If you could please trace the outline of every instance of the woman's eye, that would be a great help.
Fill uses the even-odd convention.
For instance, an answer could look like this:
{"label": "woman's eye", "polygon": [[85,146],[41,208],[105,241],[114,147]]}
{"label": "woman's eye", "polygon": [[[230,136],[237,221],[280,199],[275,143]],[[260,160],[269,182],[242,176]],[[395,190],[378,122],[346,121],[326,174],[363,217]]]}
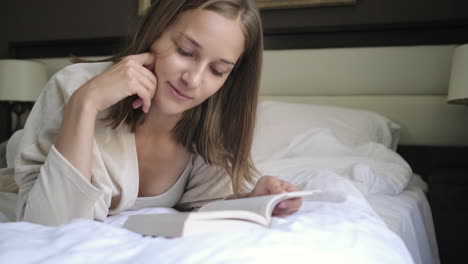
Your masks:
{"label": "woman's eye", "polygon": [[212,73],[217,76],[221,77],[221,76],[224,74],[220,72],[213,68],[211,68]]}
{"label": "woman's eye", "polygon": [[192,54],[191,53],[186,51],[179,47],[180,48],[177,48],[178,53],[182,55],[183,56],[190,56],[191,58]]}

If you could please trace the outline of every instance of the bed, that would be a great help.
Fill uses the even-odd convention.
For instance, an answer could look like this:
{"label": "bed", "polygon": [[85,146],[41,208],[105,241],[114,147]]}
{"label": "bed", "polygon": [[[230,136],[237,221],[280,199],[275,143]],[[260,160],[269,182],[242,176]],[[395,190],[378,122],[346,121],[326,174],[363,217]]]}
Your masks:
{"label": "bed", "polygon": [[[0,236],[0,262],[23,263],[45,262],[50,263],[78,262],[97,263],[301,263],[440,263],[430,207],[425,195],[428,186],[395,151],[399,144],[442,146],[467,145],[468,124],[460,120],[468,114],[466,109],[448,105],[445,101],[453,45],[431,46],[325,49],[269,51],[265,53],[260,102],[252,153],[258,169],[264,174],[276,175],[304,189],[319,189],[323,192],[305,201],[299,212],[284,218],[274,218],[270,229],[202,234],[174,239],[144,237],[120,227],[130,214],[167,212],[165,208],[147,208],[136,211],[128,211],[108,218],[104,223],[83,219],[78,219],[58,227],[48,227],[22,222],[9,222],[11,205],[16,196],[10,193],[1,193]],[[50,75],[70,62],[62,58],[34,60],[47,64]],[[437,126],[432,125],[435,117],[441,122]]]}

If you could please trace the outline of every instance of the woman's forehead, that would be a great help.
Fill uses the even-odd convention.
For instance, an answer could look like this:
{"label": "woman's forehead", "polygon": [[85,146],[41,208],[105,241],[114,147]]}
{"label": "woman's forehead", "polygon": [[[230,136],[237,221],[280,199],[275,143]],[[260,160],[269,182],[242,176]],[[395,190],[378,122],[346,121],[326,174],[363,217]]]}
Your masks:
{"label": "woman's forehead", "polygon": [[244,49],[244,35],[239,18],[231,19],[213,11],[201,9],[201,10],[196,9],[184,12],[177,21],[173,28],[172,33],[179,37],[190,42],[205,52],[213,53],[213,55],[221,56],[224,59],[228,61],[237,61]]}

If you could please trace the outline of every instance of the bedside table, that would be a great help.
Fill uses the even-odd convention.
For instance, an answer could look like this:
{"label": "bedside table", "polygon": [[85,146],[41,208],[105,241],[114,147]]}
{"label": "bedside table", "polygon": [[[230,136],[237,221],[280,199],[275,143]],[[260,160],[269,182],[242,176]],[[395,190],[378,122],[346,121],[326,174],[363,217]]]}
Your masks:
{"label": "bedside table", "polygon": [[446,168],[436,170],[429,175],[428,182],[429,186],[428,199],[430,203],[433,216],[440,256],[442,264],[461,263],[465,263],[468,259],[468,168]]}

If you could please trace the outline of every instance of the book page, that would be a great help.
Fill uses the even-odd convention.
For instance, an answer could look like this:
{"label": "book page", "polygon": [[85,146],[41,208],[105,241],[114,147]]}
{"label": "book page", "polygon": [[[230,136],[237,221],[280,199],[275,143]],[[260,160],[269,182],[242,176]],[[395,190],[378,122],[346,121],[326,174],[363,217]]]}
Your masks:
{"label": "book page", "polygon": [[236,211],[216,211],[191,213],[187,212],[181,213],[134,215],[129,216],[123,227],[125,228],[144,235],[174,237],[207,232],[214,232],[225,231],[228,226],[230,230],[236,229],[240,229],[244,230],[259,227],[259,225],[267,226],[265,219],[254,213],[246,211]]}
{"label": "book page", "polygon": [[282,200],[310,195],[317,192],[315,189],[310,191],[302,191],[285,193],[279,194],[238,199],[226,200],[222,200],[209,203],[200,208],[199,212],[220,211],[232,211],[230,210],[248,211],[257,214],[265,219],[265,223],[269,224],[274,207]]}
{"label": "book page", "polygon": [[172,237],[181,236],[183,233],[185,223],[190,213],[170,213],[166,214],[151,214],[133,215],[129,216],[127,220],[124,225],[124,228],[128,229],[135,232],[145,235],[159,236]]}
{"label": "book page", "polygon": [[259,228],[263,228],[262,226],[250,221],[240,221],[237,219],[221,219],[223,220],[217,219],[213,220],[213,219],[207,221],[201,220],[191,219],[184,225],[183,236],[189,235],[214,232],[216,233],[223,232],[232,232],[238,230],[240,230],[244,232],[250,230],[254,230]]}

